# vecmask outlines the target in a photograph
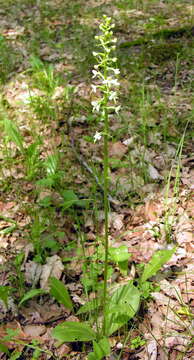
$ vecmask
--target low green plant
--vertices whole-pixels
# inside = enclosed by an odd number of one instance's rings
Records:
[[[42,93],[38,95],[30,95],[30,106],[33,110],[36,115],[46,122],[49,120],[57,120],[57,105],[53,97],[55,90],[59,83],[59,77],[54,73],[54,69],[51,64],[45,65],[39,58],[35,56],[31,56],[30,61],[31,65],[32,79],[32,86],[39,89]]]
[[[31,68],[32,73],[33,85],[39,89],[50,95],[52,95],[55,89],[58,85],[59,80],[58,77],[54,75],[54,69],[52,65],[51,64],[46,66],[39,58],[35,56],[31,56],[30,60]]]
[[[172,231],[174,224],[176,211],[177,209],[177,205],[179,193],[180,180],[181,166],[181,159],[183,148],[186,130],[188,125],[188,121],[187,123],[180,141],[176,152],[175,160],[176,166],[175,179],[173,187],[172,196],[170,200],[171,202],[169,207],[169,195],[171,183],[171,179],[172,173],[174,167],[172,166],[169,173],[167,181],[165,198],[164,201],[165,210],[164,211],[164,227],[166,235],[167,242],[172,242]]]
[[[131,349],[136,349],[146,344],[146,341],[139,336],[135,337],[135,338],[131,340],[130,345]]]
[[[35,141],[29,145],[25,144],[25,139],[17,125],[17,123],[9,119],[6,113],[1,104],[1,119],[3,126],[4,133],[5,137],[4,136],[5,154],[5,159],[8,164],[13,165],[14,160],[12,152],[9,148],[9,142],[13,142],[19,151],[23,158],[26,175],[27,180],[34,180],[38,174],[41,166],[40,155],[40,146],[42,143],[40,137],[36,137]]]

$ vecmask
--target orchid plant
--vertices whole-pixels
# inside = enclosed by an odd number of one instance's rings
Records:
[[[52,332],[52,336],[62,343],[64,342],[93,341],[93,351],[88,354],[87,360],[101,360],[105,357],[110,355],[111,351],[109,341],[109,337],[119,329],[123,327],[138,312],[140,304],[140,300],[144,293],[148,293],[149,285],[148,281],[170,258],[176,249],[165,250],[161,250],[155,253],[147,265],[146,264],[138,281],[138,286],[134,285],[132,280],[118,286],[108,289],[107,285],[108,281],[108,259],[118,263],[128,261],[129,256],[128,251],[124,246],[117,248],[109,248],[108,235],[109,196],[109,159],[108,144],[110,136],[110,125],[109,127],[110,114],[114,112],[118,114],[120,107],[117,105],[119,85],[118,76],[120,72],[116,65],[117,59],[113,56],[116,40],[113,36],[113,30],[114,26],[111,22],[111,18],[104,16],[100,25],[101,35],[95,36],[99,46],[99,51],[93,53],[97,63],[92,71],[94,82],[92,85],[92,91],[97,94],[100,94],[94,102],[92,100],[93,112],[98,114],[98,118],[103,124],[103,132],[97,131],[94,136],[94,142],[99,141],[103,138],[103,144],[104,148],[103,155],[103,178],[105,226],[103,259],[104,269],[103,292],[98,294],[100,296],[88,301],[80,307],[76,315],[81,316],[88,313],[90,316],[88,320],[80,322],[72,321],[66,321],[56,326]],[[53,296],[68,309],[73,311],[74,305],[64,284],[59,280],[55,278],[51,278],[51,287],[50,291]],[[100,322],[94,315],[95,311],[98,311]],[[101,310],[103,315],[101,320]]]
[[[109,157],[108,152],[108,141],[110,136],[109,117],[110,112],[115,112],[117,115],[120,108],[117,104],[119,83],[118,78],[120,71],[116,66],[117,58],[112,55],[116,48],[115,44],[118,40],[113,35],[113,29],[115,25],[111,23],[111,18],[104,15],[103,20],[99,27],[102,33],[94,38],[98,41],[99,51],[93,53],[97,63],[92,71],[95,84],[92,84],[92,90],[95,94],[99,90],[101,95],[96,101],[92,101],[93,111],[100,114],[99,119],[103,122],[104,126],[103,133],[97,132],[94,136],[94,142],[99,141],[103,135],[104,148],[103,155],[103,161],[104,197],[105,238],[104,242],[105,250],[104,279],[103,300],[103,333],[105,336],[106,328],[106,321],[107,291],[108,269],[108,252],[109,248],[108,239],[108,224],[109,202],[108,198],[109,180],[108,174],[109,170],[109,165],[108,161]]]

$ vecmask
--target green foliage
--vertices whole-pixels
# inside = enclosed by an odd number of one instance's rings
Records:
[[[84,323],[67,321],[61,324],[54,328],[52,332],[52,336],[61,342],[69,342],[86,341],[90,341],[96,339],[96,334],[89,325],[88,325]]]
[[[97,309],[100,305],[100,300],[99,298],[95,298],[90,301],[86,302],[85,304],[81,306],[77,313],[77,315],[80,315],[85,313],[89,313]]]
[[[46,293],[46,291],[42,289],[33,289],[29,291],[22,297],[22,299],[20,301],[18,306],[20,306],[25,302],[36,296],[38,296],[42,295]]]
[[[39,140],[29,145],[27,149],[25,151],[25,156],[26,174],[27,180],[31,180],[35,179],[38,174],[38,170],[39,171],[41,166],[40,161],[40,149],[41,141]]]
[[[13,292],[13,288],[9,286],[2,286],[4,285],[0,286],[0,298],[4,303],[6,306],[7,308],[8,304],[8,299],[11,292],[12,290]]]
[[[131,349],[136,349],[146,344],[146,341],[139,336],[137,336],[137,337],[131,340],[130,345]]]
[[[142,284],[147,280],[156,274],[160,269],[171,257],[175,251],[176,249],[176,247],[172,248],[174,249],[168,250],[160,250],[155,253],[151,259],[148,264],[145,265],[143,272],[140,278],[140,284]]]
[[[128,251],[128,247],[125,245],[121,245],[120,247],[116,248],[109,248],[109,259],[113,261],[117,264],[118,264],[120,271],[125,275],[127,274],[128,268],[128,261],[131,255]]]
[[[69,295],[68,291],[65,286],[61,281],[54,277],[51,277],[50,280],[50,293],[56,300],[62,304],[68,309],[72,310],[73,308],[73,304]]]
[[[5,116],[4,119],[4,129],[5,133],[10,140],[11,141],[16,145],[22,154],[24,154],[24,139],[20,132],[20,131],[17,125],[12,121]]]
[[[54,74],[54,70],[52,65],[49,65],[45,66],[45,65],[40,59],[35,56],[31,56],[30,60],[33,77],[34,85],[41,90],[45,91],[47,94],[52,95],[55,89],[58,84],[58,79]]]
[[[93,343],[93,350],[95,350],[91,353],[89,353],[87,359],[90,360],[100,360],[106,356],[109,356],[111,351],[110,346],[110,344],[108,338],[104,337],[103,338],[98,341],[98,342],[94,340]]]
[[[131,281],[127,285],[119,286],[117,290],[113,293],[108,301],[108,311],[106,315],[107,317],[106,324],[106,331],[107,335],[111,335],[120,328],[128,322],[135,314],[138,311],[140,303],[140,294],[139,290],[135,287]]]
[[[92,73],[94,79],[92,100],[93,114],[87,114],[92,131],[83,138],[92,143],[104,136],[104,174],[99,176],[104,192],[105,226],[105,236],[96,239],[96,253],[84,260],[82,281],[86,294],[86,298],[90,298],[88,291],[96,292],[96,298],[86,302],[76,313],[89,322],[79,323],[66,322],[57,326],[53,331],[53,337],[61,341],[93,341],[93,352],[88,355],[88,360],[99,360],[110,355],[110,346],[107,338],[127,324],[138,312],[141,300],[148,300],[155,285],[150,280],[170,258],[176,249],[162,250],[155,253],[147,265],[140,264],[144,267],[135,287],[132,281],[112,289],[108,287],[108,279],[114,280],[114,263],[120,270],[120,275],[127,275],[130,256],[127,246],[123,245],[117,248],[109,247],[108,238],[108,221],[109,166],[113,169],[128,168],[130,163],[134,175],[138,169],[143,183],[150,180],[146,164],[147,148],[157,148],[157,139],[172,140],[177,143],[177,135],[171,135],[171,127],[179,123],[177,117],[174,108],[176,104],[167,103],[157,87],[159,82],[166,76],[165,68],[160,72],[158,61],[163,62],[176,60],[174,87],[180,86],[179,73],[184,47],[176,41],[170,44],[160,39],[168,37],[147,35],[143,38],[129,42],[130,48],[138,44],[138,50],[131,60],[122,41],[118,54],[123,77],[130,77],[130,89],[125,84],[118,93],[111,87],[120,86],[115,76],[119,74],[119,70],[114,67],[118,60],[111,55],[114,48],[114,41],[111,20],[105,16],[100,28],[103,33],[96,37],[101,48],[99,52],[94,52],[96,64]],[[60,236],[55,220],[56,213],[60,215],[67,212],[75,217],[75,210],[85,210],[87,204],[90,200],[80,200],[77,190],[71,190],[64,181],[66,168],[61,171],[67,161],[63,157],[63,152],[68,155],[63,143],[59,152],[55,151],[45,158],[45,146],[41,149],[42,141],[35,135],[33,142],[29,145],[22,134],[16,120],[11,120],[3,113],[4,146],[7,146],[10,141],[15,144],[18,150],[15,157],[11,146],[6,150],[10,158],[10,164],[22,162],[26,168],[26,181],[35,181],[38,203],[32,210],[32,224],[29,235],[34,247],[33,260],[44,264],[46,256],[63,248],[64,233]],[[36,115],[35,119],[47,122],[51,120],[55,135],[61,129],[56,129],[53,119],[64,124],[66,137],[66,120],[72,115],[81,116],[88,108],[88,100],[80,105],[79,86],[66,85],[62,94],[62,102],[55,99],[55,91],[61,80],[57,74],[53,65],[42,61],[36,56],[31,56],[30,85],[36,88],[38,95],[31,95],[29,105]],[[87,48],[81,48],[85,39],[81,39],[83,34],[87,35],[90,28],[77,23],[75,15],[82,5],[73,3],[66,9],[71,18],[72,45],[75,50],[77,65],[88,68],[94,62],[89,55],[91,39],[88,38]],[[13,262],[20,301],[19,306],[35,296],[44,294],[44,290],[38,289],[29,290],[23,297],[25,289],[24,277],[21,268],[25,254],[19,253]],[[133,133],[135,138],[134,149],[121,159],[108,157],[108,142],[120,140]],[[4,37],[0,35],[0,82],[5,82],[14,68],[13,59],[9,56],[11,47]],[[50,278],[50,294],[60,303],[70,310],[73,310],[73,304],[65,285],[56,278]],[[120,130],[116,126],[111,136],[112,119],[109,127],[109,115],[113,117],[114,112],[118,113],[120,107],[116,105],[118,94],[126,103],[124,110],[130,109],[130,123],[124,112],[120,114],[121,126]],[[144,9],[144,2],[133,0],[115,0],[114,4],[120,9]],[[144,29],[154,29],[165,24],[165,16],[155,15],[144,24]],[[169,220],[176,211],[171,209],[166,212],[165,223],[167,236],[171,239],[172,224]],[[8,286],[0,286],[0,299],[7,305],[12,288]],[[52,34],[50,27],[44,27],[41,20],[40,27],[41,41],[49,41]],[[16,351],[11,353],[2,341],[0,348],[12,360],[24,356]],[[40,1],[41,14],[48,16],[50,10],[54,16],[57,11]],[[131,349],[135,349],[145,344],[141,336],[131,340]],[[178,181],[180,170],[179,162],[175,181],[174,198],[178,199]],[[1,235],[10,234],[18,227],[14,224],[0,231]],[[34,349],[33,359],[39,358],[41,351],[33,341],[30,349]],[[136,191],[136,176],[128,181],[132,187]],[[45,188],[49,190],[49,196],[39,197],[39,192],[43,193]],[[72,81],[72,73],[65,70],[64,76]],[[7,341],[13,340],[15,334],[10,331],[7,336]],[[64,48],[64,42],[56,43],[57,51]],[[99,121],[99,133],[91,134]],[[79,101],[71,102],[76,92]],[[113,191],[116,196],[119,188],[119,182]],[[70,261],[74,258],[69,256],[63,260]],[[140,155],[134,155],[140,147]],[[125,15],[121,14],[121,25]],[[95,169],[95,173],[100,173],[101,169]],[[35,5],[36,1],[31,0],[30,4]],[[135,17],[135,25],[138,17],[138,12]],[[161,234],[155,231],[156,238]],[[60,107],[64,110],[59,115]],[[7,3],[14,5],[12,0]],[[94,11],[102,12],[100,8]],[[35,51],[39,52],[39,45]],[[55,199],[56,192],[59,199]],[[93,9],[86,10],[92,13]],[[133,197],[132,190],[129,196]],[[132,26],[134,20],[130,19]],[[139,26],[142,20],[138,20]],[[76,184],[72,187],[76,189]]]

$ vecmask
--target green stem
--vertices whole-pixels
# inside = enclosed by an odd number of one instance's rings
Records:
[[[104,272],[104,278],[103,299],[103,335],[106,336],[106,323],[107,313],[106,309],[107,303],[107,291],[108,269],[108,250],[109,246],[108,241],[108,218],[109,210],[108,191],[109,183],[108,172],[109,168],[108,157],[108,141],[109,127],[109,123],[108,112],[105,105],[104,112],[104,152],[103,163],[104,175],[103,173],[104,181],[104,205],[105,227],[105,238],[104,243],[105,251]]]

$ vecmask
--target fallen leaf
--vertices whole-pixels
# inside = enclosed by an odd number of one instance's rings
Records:
[[[128,149],[129,148],[122,143],[123,142],[117,141],[119,142],[111,143],[109,145],[109,156],[111,157],[115,157],[119,159],[120,159],[127,153]]]
[[[33,261],[30,261],[25,264],[25,278],[27,283],[30,284],[34,284],[32,285],[36,286],[40,278],[42,271],[42,265]]]
[[[160,180],[164,178],[161,176],[156,168],[150,164],[148,166],[148,173],[151,179],[154,180]]]
[[[24,326],[23,330],[26,336],[30,336],[32,338],[43,335],[46,331],[46,327],[43,325],[35,325],[31,324],[33,325],[28,325]]]
[[[154,340],[150,341],[147,345],[147,351],[149,356],[149,360],[157,360],[157,344],[156,340]]]
[[[50,277],[56,277],[57,279],[61,279],[60,278],[64,269],[64,266],[61,261],[60,257],[56,255],[51,256],[53,257],[48,257],[46,261],[46,264],[42,266],[42,271],[40,279],[40,286],[42,289],[49,290],[49,286],[48,282]]]

